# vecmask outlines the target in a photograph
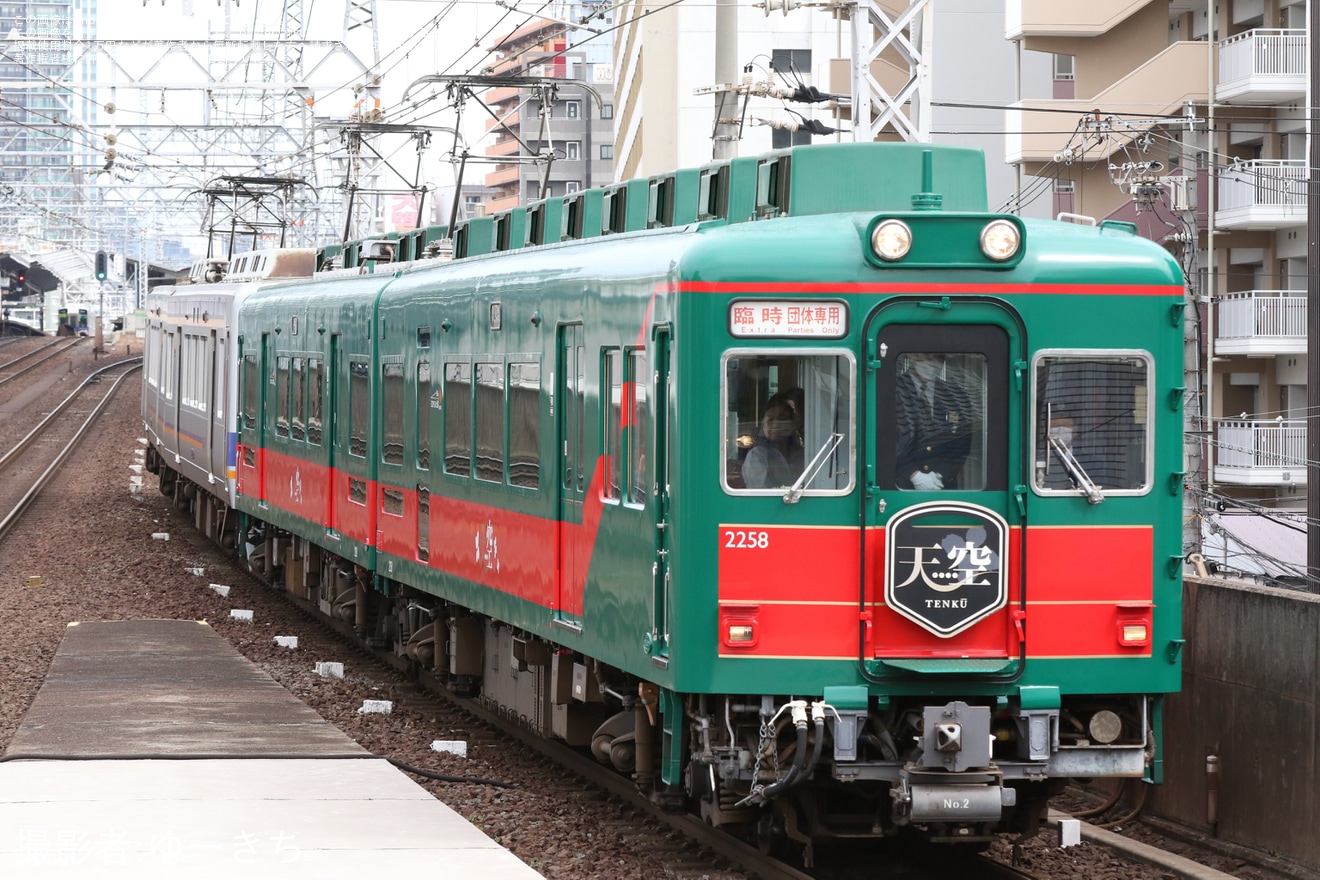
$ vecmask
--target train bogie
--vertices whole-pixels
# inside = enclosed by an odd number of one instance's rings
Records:
[[[452,261],[411,263],[394,272],[296,282],[250,295],[237,310],[238,507],[255,527],[252,558],[297,594],[439,681],[481,696],[540,732],[584,746],[659,796],[682,798],[716,824],[797,834],[802,841],[915,827],[938,839],[974,841],[997,829],[1032,827],[1044,798],[1067,776],[1159,777],[1159,699],[1179,687],[1181,430],[1181,275],[1168,255],[1123,227],[1028,222],[986,212],[980,154],[896,144],[800,148],[553,199],[458,226]]]

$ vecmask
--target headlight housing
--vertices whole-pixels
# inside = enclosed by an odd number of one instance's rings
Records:
[[[1002,262],[1010,259],[1017,254],[1021,241],[1021,235],[1017,226],[1010,221],[1002,218],[991,221],[983,228],[980,235],[980,247],[983,254],[989,259],[996,262]]]
[[[883,221],[876,225],[871,236],[872,247],[877,256],[886,261],[893,262],[901,259],[907,255],[912,246],[912,233],[910,227],[901,220],[891,218]]]

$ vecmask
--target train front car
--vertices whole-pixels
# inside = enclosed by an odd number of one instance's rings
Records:
[[[687,765],[665,761],[661,776],[699,800],[707,819],[805,843],[914,830],[934,840],[976,844],[999,830],[1034,831],[1045,800],[1070,777],[1160,779],[1160,698],[1180,687],[1181,591],[1180,574],[1182,278],[1170,256],[1126,225],[1031,222],[986,212],[979,153],[895,146],[862,164],[800,150],[762,185],[759,200],[777,189],[786,218],[704,229],[681,260],[674,353],[675,399],[669,418],[671,493],[657,583],[658,624],[649,635],[686,704]],[[841,188],[869,189],[879,211],[818,215],[807,202],[834,198]]]

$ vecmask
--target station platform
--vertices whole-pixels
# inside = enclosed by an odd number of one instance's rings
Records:
[[[17,878],[154,877],[326,880],[398,875],[399,870],[424,870],[426,876],[480,876],[485,880],[520,880],[541,876],[383,759],[375,758],[252,665],[202,621],[151,620],[71,623],[41,688],[0,764],[0,876]]]

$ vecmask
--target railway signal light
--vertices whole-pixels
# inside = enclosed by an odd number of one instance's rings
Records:
[[[106,252],[102,250],[97,252],[95,258],[95,279],[99,281],[105,281],[107,277],[108,256]]]

